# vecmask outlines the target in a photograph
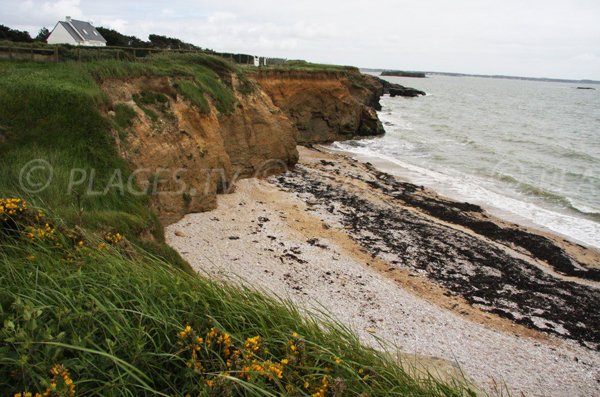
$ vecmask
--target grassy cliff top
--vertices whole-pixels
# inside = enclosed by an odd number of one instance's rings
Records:
[[[292,71],[315,72],[330,72],[353,73],[358,73],[359,69],[355,67],[351,66],[336,65],[312,63],[305,61],[298,60],[296,61],[288,61],[284,63],[280,64],[272,65],[268,65],[265,67],[261,67],[260,69],[284,71]]]

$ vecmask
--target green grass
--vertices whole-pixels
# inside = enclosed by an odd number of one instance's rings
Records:
[[[461,385],[444,385],[430,378],[417,381],[386,356],[362,347],[354,335],[338,324],[301,315],[290,302],[279,302],[252,291],[220,284],[175,269],[169,264],[140,249],[133,256],[123,243],[112,245],[108,251],[95,249],[99,241],[88,235],[68,237],[77,233],[58,225],[51,238],[30,242],[18,232],[1,235],[0,266],[0,322],[4,325],[0,331],[0,389],[9,394],[25,391],[44,391],[48,385],[51,367],[56,364],[65,365],[75,383],[78,395],[105,395],[109,396],[138,395],[281,395],[307,396],[317,392],[326,376],[329,384],[325,395],[422,396],[451,396],[468,395]],[[207,335],[214,326],[222,337],[226,332],[231,338],[228,355],[223,344],[209,343]],[[276,364],[282,369],[281,377],[272,376],[269,370],[244,373],[244,367],[253,363],[264,366]],[[191,336],[202,336],[206,342],[198,346],[197,361],[192,361],[190,347],[194,340]],[[247,338],[260,336],[260,348],[250,353],[246,346]],[[192,334],[182,338],[179,334],[189,323]],[[187,366],[199,362],[204,370],[197,372]],[[7,227],[5,222],[3,231],[17,229]]]
[[[194,105],[204,114],[210,114],[210,106],[204,94],[204,90],[203,90],[195,83],[190,81],[184,80],[180,80],[175,83],[175,87],[178,93],[182,95],[190,101]]]
[[[430,379],[416,381],[386,356],[361,346],[354,335],[340,326],[301,316],[291,304],[270,299],[258,293],[214,283],[192,273],[186,262],[164,242],[163,229],[155,214],[149,208],[150,197],[113,186],[115,172],[125,181],[132,174],[127,164],[118,156],[111,133],[111,125],[129,126],[133,116],[129,109],[116,107],[113,120],[105,115],[113,106],[98,84],[102,79],[158,75],[188,81],[212,99],[220,111],[229,111],[236,101],[224,76],[237,70],[216,57],[179,56],[171,58],[159,57],[142,62],[101,61],[89,63],[58,63],[0,62],[0,129],[6,141],[0,144],[0,197],[21,197],[52,216],[39,220],[29,208],[19,218],[0,216],[0,390],[8,394],[25,391],[43,391],[49,384],[51,366],[62,363],[75,381],[77,395],[185,395],[308,395],[316,393],[325,375],[330,379],[326,395],[464,396],[465,390],[459,385],[445,385]],[[204,345],[197,353],[204,370],[198,373],[188,368],[191,355],[187,339],[176,336],[188,323],[196,335],[206,337],[212,326],[231,335],[234,349],[242,351],[247,337],[261,336],[261,350],[233,361],[229,367],[222,345]],[[39,168],[23,178],[23,167],[38,158],[52,165],[52,179],[46,189],[33,193],[23,188],[47,181],[48,172]],[[255,360],[257,365],[280,364],[282,359],[289,359],[281,378],[257,371],[248,380],[242,368]],[[146,92],[137,99],[151,107],[161,103],[162,96]],[[55,230],[38,239],[27,235],[45,227],[46,222]],[[126,237],[118,244],[107,237],[118,232]],[[289,341],[298,345],[299,357],[291,353]]]
[[[268,66],[266,68],[267,70],[290,71],[319,72],[330,72],[353,73],[358,73],[359,69],[355,67],[351,66],[336,65],[312,63],[310,62],[299,60],[291,60],[284,63]]]
[[[135,110],[130,106],[126,104],[116,104],[114,109],[115,113],[115,121],[118,127],[123,128],[123,129],[128,128],[132,126],[134,121],[137,116]]]

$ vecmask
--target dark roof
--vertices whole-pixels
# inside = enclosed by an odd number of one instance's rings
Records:
[[[80,41],[84,40],[89,41],[98,41],[106,43],[106,40],[102,36],[89,22],[74,20],[70,20],[70,22],[60,22],[63,26],[71,35],[75,40]]]
[[[81,41],[81,38],[69,23],[60,21],[62,22],[59,22],[76,41]]]

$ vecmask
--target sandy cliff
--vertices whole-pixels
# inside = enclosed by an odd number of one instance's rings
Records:
[[[163,221],[169,223],[188,213],[206,211],[216,208],[216,194],[229,191],[233,181],[239,178],[270,175],[293,166],[298,160],[297,143],[314,143],[376,135],[385,133],[375,111],[379,106],[379,98],[385,90],[378,79],[358,73],[338,73],[278,72],[272,71],[252,74],[254,89],[250,92],[241,93],[235,75],[222,77],[235,94],[235,106],[232,112],[219,112],[209,99],[210,111],[203,111],[179,94],[176,87],[178,80],[170,77],[143,77],[134,79],[104,81],[103,88],[111,100],[113,113],[121,105],[136,113],[128,127],[114,134],[121,154],[135,171],[138,185],[153,192],[153,205]],[[139,95],[157,96],[157,102],[140,104]]]
[[[261,87],[271,98],[274,104],[284,111],[297,129],[299,143],[320,143],[351,139],[363,136],[382,135],[384,131],[375,111],[379,106],[379,98],[383,93],[383,85],[375,79],[357,72],[307,72],[266,70],[255,74],[255,78]]]
[[[134,170],[138,185],[143,189],[149,189],[153,196],[152,204],[162,220],[168,223],[177,220],[186,213],[206,211],[216,207],[216,194],[228,191],[236,178],[257,175],[267,175],[293,165],[297,162],[296,131],[283,112],[273,105],[269,97],[259,90],[243,95],[235,90],[236,104],[232,113],[222,114],[211,104],[209,113],[204,113],[174,90],[175,79],[165,77],[145,77],[126,81],[118,80],[104,82],[103,87],[109,96],[114,108],[120,105],[127,106],[135,111],[135,116],[125,134],[114,133],[121,155],[128,161]],[[142,92],[160,93],[167,98],[167,102],[154,105],[141,106],[132,98]],[[152,118],[149,112],[157,115]]]

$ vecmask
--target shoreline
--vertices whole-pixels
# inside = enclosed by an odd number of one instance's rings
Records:
[[[442,209],[455,208],[454,215],[468,213],[473,220],[495,223],[526,236],[531,232],[477,211],[476,207],[447,200],[430,191],[417,188],[406,196],[394,194],[411,186],[347,156],[300,147],[300,164],[287,174],[262,180],[241,180],[234,194],[219,196],[217,210],[189,215],[166,229],[167,241],[197,270],[217,279],[243,283],[288,299],[304,310],[324,310],[357,332],[365,343],[377,347],[376,336],[397,346],[406,353],[438,357],[458,365],[477,386],[489,392],[505,382],[509,391],[533,395],[549,388],[561,395],[591,395],[600,380],[600,356],[597,350],[597,318],[585,319],[585,332],[579,332],[573,323],[578,317],[564,311],[587,308],[598,294],[598,281],[586,276],[600,257],[596,251],[584,249],[555,237],[543,235],[579,261],[570,275],[563,275],[516,242],[508,242],[479,230],[471,230],[478,224],[462,218],[449,219]],[[542,307],[549,304],[559,313],[544,313]],[[438,204],[437,213],[426,205]],[[582,289],[593,296],[585,298]],[[499,268],[493,262],[504,263]]]
[[[438,182],[433,185],[426,187],[430,190],[434,191],[451,200],[458,201],[464,201],[479,205],[487,212],[497,218],[543,233],[555,236],[583,246],[588,249],[600,251],[600,247],[588,242],[579,239],[575,236],[556,230],[552,229],[552,227],[538,222],[526,216],[501,207],[491,202],[487,202],[481,198],[476,199],[463,194],[451,191],[452,189]],[[320,148],[323,150],[348,156],[364,163],[370,163],[383,172],[388,173],[401,180],[416,184],[421,184],[413,180],[410,175],[412,171],[401,164],[396,163],[383,157],[356,152],[342,148],[337,148],[332,145],[327,145]],[[539,203],[530,203],[507,195],[507,199],[526,205],[532,205],[536,207],[538,211],[551,213],[555,216],[587,222],[592,222],[593,220],[589,218],[574,215],[573,213],[556,211],[556,209],[548,208]]]

